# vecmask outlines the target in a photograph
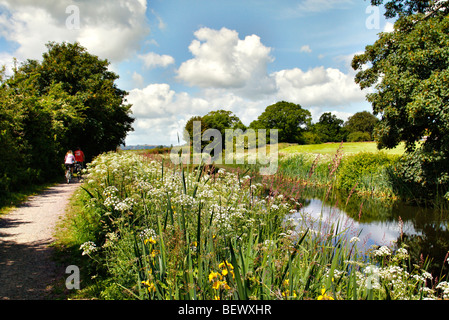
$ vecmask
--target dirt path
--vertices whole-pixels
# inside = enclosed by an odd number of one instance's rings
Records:
[[[30,197],[27,202],[0,218],[0,299],[32,300],[48,298],[52,283],[65,272],[65,268],[59,266],[51,259],[52,249],[49,245],[53,242],[54,228],[59,218],[63,213],[70,197],[80,184],[75,182],[70,184],[61,184],[48,188],[39,195]]]

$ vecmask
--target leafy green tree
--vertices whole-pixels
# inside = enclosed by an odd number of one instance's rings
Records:
[[[13,92],[9,87],[5,85],[5,78],[4,74],[5,68],[3,67],[0,73],[0,146],[0,200],[17,186],[22,182],[26,175],[26,167],[24,166],[25,158],[25,148],[23,134],[23,122],[24,112],[15,102],[13,98]],[[0,205],[4,204],[0,201]]]
[[[255,129],[266,129],[268,134],[268,129],[278,129],[278,141],[283,142],[304,143],[304,139],[303,134],[311,124],[311,113],[307,110],[302,108],[300,105],[284,101],[280,101],[272,105],[268,106],[260,116],[250,124],[250,128]]]
[[[0,71],[0,156],[0,199],[12,191],[19,191],[24,184],[45,182],[60,175],[65,152],[79,146],[83,148],[89,159],[102,152],[114,149],[123,142],[134,120],[130,117],[130,106],[123,103],[126,92],[117,88],[114,82],[119,76],[107,70],[109,63],[90,54],[78,44],[62,44],[48,43],[48,52],[44,54],[42,61],[28,60],[19,67],[15,67],[12,76],[5,78],[4,67]]]
[[[193,116],[186,122],[184,136],[183,134],[183,139],[187,142],[191,144],[192,144],[194,139],[198,139],[201,140],[202,135],[204,131],[208,129],[207,125],[203,120],[201,116]],[[193,124],[195,122],[199,122],[201,123],[201,127],[200,136],[198,137],[194,137]]]
[[[418,13],[423,13],[434,5],[435,1],[423,0],[391,0],[387,1],[381,0],[371,0],[371,4],[374,6],[378,6],[386,2],[384,6],[386,11],[384,15],[388,18],[394,18],[398,16],[410,15]]]
[[[202,119],[208,128],[218,129],[224,138],[226,128],[227,129],[240,129],[244,130],[246,128],[239,118],[234,114],[230,111],[222,110],[218,110],[216,111],[212,111],[202,117]]]
[[[348,133],[349,134],[357,132],[358,136],[362,134],[364,137],[369,137],[368,140],[371,141],[373,136],[373,132],[377,123],[379,122],[379,119],[371,113],[367,111],[360,112],[356,112],[353,116],[349,117],[345,124],[345,127]],[[368,133],[364,135],[363,133]]]
[[[214,111],[211,111],[207,114],[203,116],[194,116],[190,118],[187,122],[185,126],[185,130],[188,136],[184,136],[184,140],[188,141],[190,138],[190,143],[192,144],[194,139],[200,139],[196,141],[201,141],[201,146],[202,148],[210,143],[203,135],[208,129],[215,129],[219,131],[221,135],[222,148],[225,148],[226,134],[226,129],[241,129],[243,132],[246,128],[239,118],[232,111],[222,110],[218,110]],[[193,125],[195,121],[201,122],[201,136],[194,136]],[[212,143],[211,147],[216,144]],[[204,137],[205,141],[202,141]]]
[[[374,114],[379,115],[381,119],[375,130],[376,139],[380,148],[392,148],[405,140],[407,152],[411,154],[418,147],[415,154],[410,157],[411,164],[409,168],[413,168],[413,175],[406,178],[422,185],[438,187],[449,182],[449,39],[449,16],[439,11],[430,16],[422,14],[401,17],[396,21],[393,32],[380,34],[378,40],[372,45],[367,46],[364,53],[354,57],[352,63],[353,68],[358,71],[355,79],[361,88],[375,87],[375,91],[366,96],[373,107]],[[425,135],[427,139],[421,145],[417,144]]]
[[[340,142],[346,140],[346,129],[343,128],[344,121],[338,118],[330,112],[325,112],[320,117],[319,122],[313,125],[313,131],[317,133],[320,138],[321,142]]]
[[[67,134],[64,148],[69,149],[79,147],[83,148],[87,157],[90,158],[105,151],[114,150],[118,145],[123,144],[128,132],[132,130],[132,124],[134,120],[130,115],[131,104],[124,104],[127,92],[118,88],[114,81],[118,80],[118,75],[108,70],[109,62],[87,52],[85,48],[76,43],[65,43],[59,44],[51,42],[47,44],[48,52],[44,53],[42,63],[35,60],[29,60],[20,67],[9,82],[12,87],[17,86],[19,82],[25,81],[34,88],[36,96],[42,96],[51,95],[54,90],[54,86],[58,86],[59,94],[69,98],[77,107],[76,116],[80,121],[77,126],[72,126]]]

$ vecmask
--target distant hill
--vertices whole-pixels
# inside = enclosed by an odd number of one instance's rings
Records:
[[[144,144],[146,145],[133,145],[125,146],[123,145],[119,147],[119,149],[124,150],[140,150],[149,149],[160,148],[164,148],[167,146],[159,145],[148,145]]]

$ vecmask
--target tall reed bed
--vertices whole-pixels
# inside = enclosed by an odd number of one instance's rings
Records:
[[[306,153],[290,154],[286,154],[280,158],[279,165],[279,173],[286,176],[301,180],[312,186],[328,187],[332,185],[340,190],[347,192],[356,193],[360,195],[383,199],[397,200],[399,195],[397,190],[398,182],[394,169],[401,156],[378,152],[374,153],[370,152],[360,152],[356,154],[344,155],[343,145],[341,145],[335,154],[312,154]]]
[[[72,218],[70,232],[79,233],[81,254],[91,256],[90,265],[97,269],[100,291],[96,298],[111,299],[199,299],[204,300],[223,299],[404,299],[449,298],[448,282],[436,283],[425,271],[425,264],[410,267],[406,249],[378,248],[367,256],[357,252],[356,236],[349,241],[340,236],[344,231],[333,225],[312,230],[301,220],[296,220],[291,217],[299,205],[293,196],[274,190],[267,195],[265,182],[256,182],[248,173],[236,173],[201,165],[196,167],[175,167],[161,158],[143,157],[130,152],[104,154],[95,159],[89,167],[89,176],[78,197],[83,205],[81,212]]]

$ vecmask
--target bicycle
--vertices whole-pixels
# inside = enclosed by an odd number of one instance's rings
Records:
[[[74,166],[74,171],[77,175],[77,178],[79,182],[82,178],[82,163],[78,162],[76,162]]]
[[[72,175],[72,168],[69,166],[67,166],[66,173],[65,175],[67,183],[69,184],[71,181],[73,176]]]

